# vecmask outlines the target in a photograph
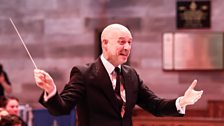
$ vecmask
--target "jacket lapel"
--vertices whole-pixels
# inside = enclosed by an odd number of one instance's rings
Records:
[[[96,82],[98,82],[98,83],[101,88],[103,93],[107,99],[111,104],[116,111],[120,113],[119,107],[118,107],[116,98],[114,92],[112,85],[112,83],[108,74],[99,57],[96,62],[96,74],[95,72],[96,76],[95,74],[96,78]]]
[[[128,73],[128,69],[126,69],[122,64],[122,71],[124,82],[125,93],[127,94],[125,94],[126,100],[125,114],[130,111],[130,108],[131,104],[130,106],[131,100],[133,100],[130,93],[131,93],[131,89],[133,88],[131,85],[132,82],[130,73]]]

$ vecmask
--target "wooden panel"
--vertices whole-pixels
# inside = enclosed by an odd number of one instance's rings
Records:
[[[213,100],[212,101],[208,101],[208,111],[209,117],[219,118],[223,118],[224,116],[224,101],[220,101],[216,100],[218,101]]]
[[[223,126],[224,124],[224,119],[206,118],[195,118],[177,117],[145,117],[142,117],[138,118],[133,118],[133,126]]]

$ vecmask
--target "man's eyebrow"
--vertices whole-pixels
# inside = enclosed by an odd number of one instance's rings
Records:
[[[120,37],[117,39],[127,39],[124,37]],[[129,39],[132,40],[132,38]]]
[[[125,39],[125,37],[120,37],[117,39]]]

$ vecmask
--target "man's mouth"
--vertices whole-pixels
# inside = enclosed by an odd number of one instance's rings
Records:
[[[128,56],[128,53],[120,53],[120,55],[124,56]]]
[[[128,57],[128,53],[120,53],[121,56]]]

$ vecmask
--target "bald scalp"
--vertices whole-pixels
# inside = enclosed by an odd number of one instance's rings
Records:
[[[110,25],[109,25],[105,28],[104,29],[102,32],[101,37],[101,42],[102,42],[107,39],[111,37],[111,35],[116,34],[118,32],[123,32],[121,31],[126,32],[131,34],[127,27],[124,26],[120,24],[112,24]]]

